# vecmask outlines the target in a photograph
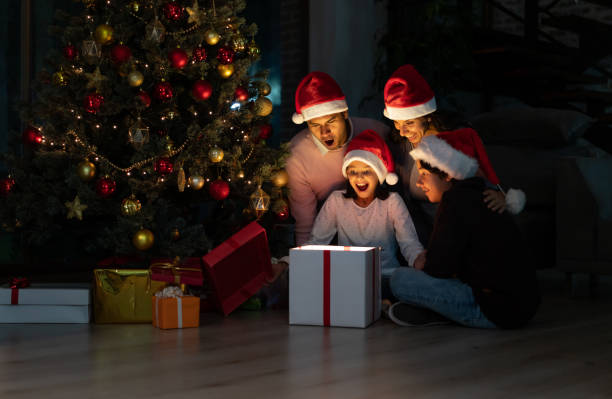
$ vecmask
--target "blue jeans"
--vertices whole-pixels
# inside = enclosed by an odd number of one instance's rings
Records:
[[[396,270],[391,277],[390,284],[392,293],[399,301],[421,307],[430,309],[457,323],[470,327],[485,328],[496,328],[496,325],[485,317],[475,299],[471,287],[457,279],[443,279],[432,277],[420,270],[407,267],[401,267]]]

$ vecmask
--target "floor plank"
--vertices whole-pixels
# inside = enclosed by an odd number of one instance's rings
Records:
[[[287,312],[238,312],[226,318],[213,314],[204,314],[199,329],[160,330],[148,325],[37,325],[0,324],[0,397],[13,399],[43,397],[47,399],[72,397],[101,398],[180,398],[184,397],[231,398],[271,397],[294,398],[406,398],[472,398],[476,396],[502,398],[603,398],[612,396],[612,316],[612,283],[602,285],[602,294],[599,299],[569,298],[563,290],[563,277],[547,282],[542,307],[534,320],[526,329],[507,331],[476,330],[455,326],[401,328],[383,319],[368,329],[326,328],[288,325]]]

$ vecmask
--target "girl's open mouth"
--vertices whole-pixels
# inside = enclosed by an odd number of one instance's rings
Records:
[[[363,184],[356,184],[356,187],[358,191],[363,192],[367,190],[369,186],[369,184],[367,183]]]

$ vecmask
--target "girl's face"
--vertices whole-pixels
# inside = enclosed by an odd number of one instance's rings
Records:
[[[413,144],[418,144],[423,137],[427,129],[428,123],[426,117],[420,117],[415,119],[405,120],[395,120],[394,123],[395,127],[399,132],[401,136],[406,138]]]
[[[361,200],[361,203],[366,205],[374,199],[375,195],[375,191],[378,184],[378,178],[374,170],[367,164],[363,162],[355,160],[347,166],[346,173],[350,184],[356,193],[359,200]]]

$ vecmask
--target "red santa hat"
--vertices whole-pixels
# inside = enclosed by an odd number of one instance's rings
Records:
[[[398,181],[398,177],[394,172],[394,162],[390,151],[384,140],[373,130],[365,130],[351,140],[347,147],[347,152],[344,158],[342,169],[343,176],[347,178],[346,169],[353,161],[360,161],[365,163],[374,170],[381,184],[386,181],[390,185],[395,185]]]
[[[444,132],[434,135],[424,137],[419,144],[410,154],[416,160],[423,161],[447,173],[450,177],[461,180],[475,176],[479,166],[485,176],[492,184],[499,185],[499,180],[492,166],[482,142],[476,131],[470,128],[465,128],[454,131]],[[506,193],[506,205],[509,211],[514,214],[520,213],[527,201],[523,190],[511,189]]]
[[[412,65],[407,64],[402,66],[396,70],[385,84],[384,91],[385,110],[383,112],[384,116],[393,120],[408,120],[417,118],[431,113],[437,110],[435,97],[433,91],[425,80]]]
[[[305,76],[300,83],[296,91],[295,98],[296,113],[293,114],[292,119],[294,123],[299,124],[314,118],[341,112],[348,110],[345,96],[340,87],[331,76],[323,72],[315,71]]]

